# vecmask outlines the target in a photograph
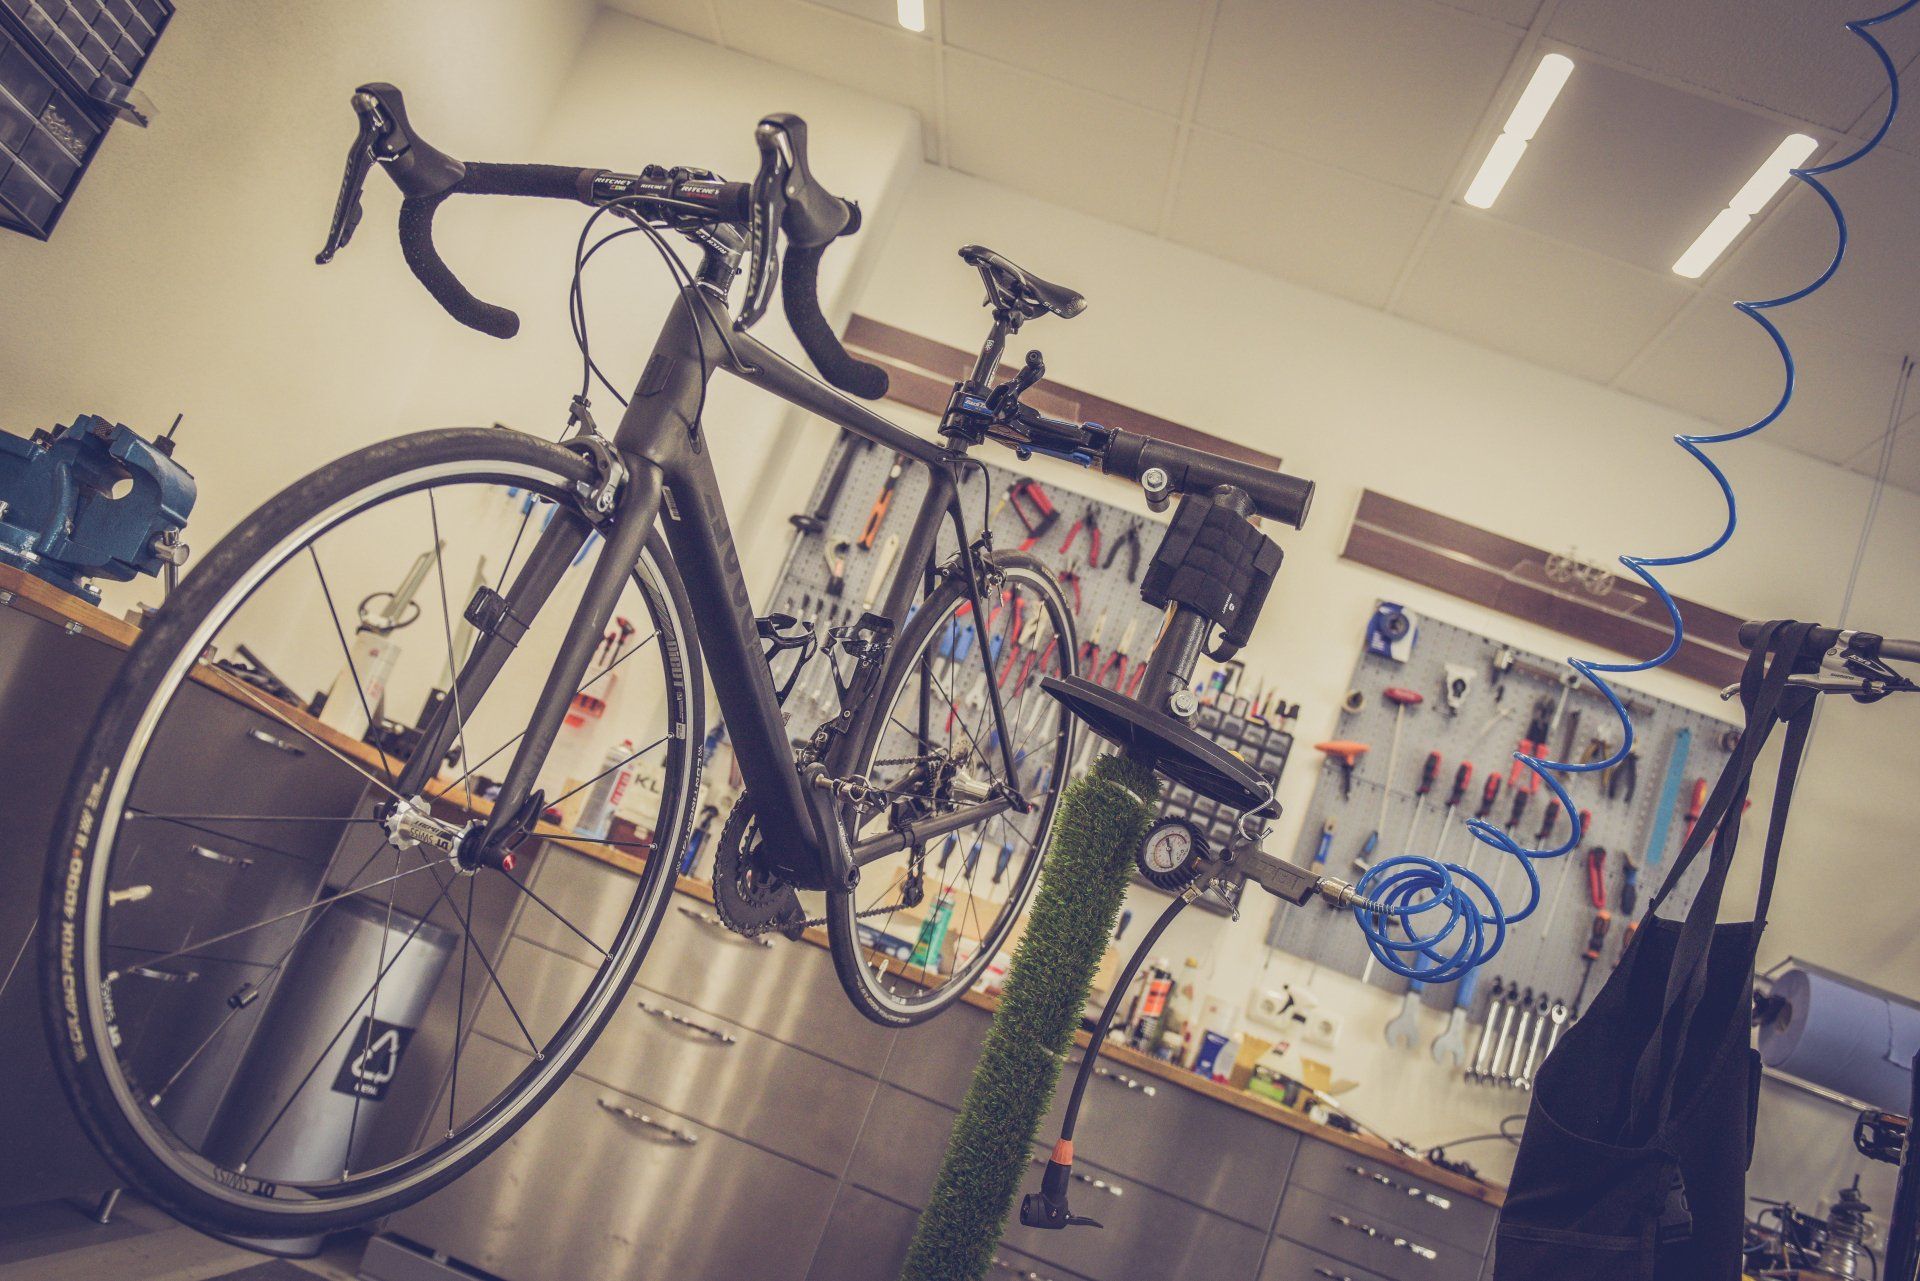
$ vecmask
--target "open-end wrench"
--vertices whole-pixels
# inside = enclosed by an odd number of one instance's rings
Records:
[[[1492,1046],[1494,1027],[1501,1007],[1504,990],[1503,980],[1497,975],[1494,980],[1487,1009],[1471,1066],[1465,1074],[1465,1079],[1470,1082],[1477,1082],[1485,1071]]]
[[[1549,1013],[1551,1028],[1547,1045],[1542,1057],[1542,1063],[1551,1056],[1563,1027],[1569,1016],[1569,1008],[1565,1002],[1555,1000]]]
[[[1421,1003],[1421,995],[1427,986],[1424,982],[1416,978],[1411,979],[1399,1013],[1384,1028],[1385,1038],[1390,1047],[1412,1048],[1417,1042],[1419,1032],[1418,1013]],[[1425,969],[1423,954],[1416,952],[1414,956],[1414,969]]]
[[[1447,1027],[1432,1044],[1430,1051],[1435,1062],[1459,1068],[1465,1061],[1466,1051],[1465,1025],[1476,994],[1478,971],[1476,967],[1457,983],[1455,1004],[1449,1014]]]
[[[1539,1060],[1541,1042],[1548,1022],[1548,1011],[1552,1001],[1543,991],[1539,997],[1526,1056],[1513,1084],[1524,1091],[1532,1091],[1534,1072]]]
[[[1496,1083],[1505,1086],[1511,1086],[1516,1078],[1533,1019],[1533,992],[1530,987],[1525,990],[1516,1007],[1515,1022],[1510,1051],[1505,1061],[1498,1065],[1495,1075]]]
[[[1491,1057],[1485,1069],[1476,1075],[1480,1083],[1494,1084],[1506,1057],[1506,1051],[1520,1001],[1519,986],[1516,982],[1508,987],[1500,1012],[1500,1020]]]

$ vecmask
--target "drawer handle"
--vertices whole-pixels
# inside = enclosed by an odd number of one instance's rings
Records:
[[[243,870],[253,865],[253,860],[247,857],[231,855],[200,845],[190,845],[190,852],[204,859],[227,866],[235,867]]]
[[[1314,1276],[1324,1278],[1328,1281],[1355,1281],[1352,1277],[1345,1274],[1337,1273],[1325,1268],[1316,1265],[1312,1270]]]
[[[1022,1281],[1053,1281],[1053,1279],[1030,1269],[1026,1269],[995,1256],[990,1261],[992,1267],[1006,1272]]]
[[[141,902],[151,896],[154,888],[149,884],[138,884],[115,890],[109,890],[107,900],[109,907],[116,907],[124,904]]]
[[[728,928],[717,916],[711,913],[702,912],[684,905],[677,905],[679,912],[698,923],[723,934],[729,941],[754,945],[770,949],[774,946],[771,939],[764,937],[745,937]]]
[[[1147,1097],[1154,1097],[1157,1091],[1155,1086],[1144,1082],[1134,1077],[1097,1065],[1094,1070],[1094,1075],[1111,1081],[1131,1091],[1137,1090]]]
[[[737,1043],[737,1037],[723,1030],[710,1027],[685,1017],[674,1011],[653,1005],[645,1001],[637,1001],[637,1008],[646,1014],[698,1034],[724,1046],[731,1046]]]
[[[305,748],[291,741],[279,737],[263,729],[256,727],[246,731],[247,737],[290,755],[297,756],[305,756]]]
[[[1337,1225],[1353,1230],[1373,1239],[1384,1241],[1395,1248],[1404,1249],[1424,1259],[1431,1261],[1437,1259],[1437,1253],[1433,1249],[1383,1231],[1370,1225],[1356,1221],[1343,1214],[1329,1214],[1328,1219]]]
[[[619,1104],[601,1098],[596,1100],[602,1109],[647,1128],[658,1132],[674,1142],[689,1146],[697,1144],[699,1138],[696,1134],[655,1119],[649,1115]]]
[[[190,983],[197,980],[200,976],[199,972],[191,969],[175,970],[168,970],[139,965],[126,967],[122,973],[137,976],[153,981],[172,983]]]
[[[1069,1174],[1071,1178],[1097,1190],[1106,1192],[1116,1197],[1124,1195],[1124,1188],[1116,1183],[1072,1169]],[[1047,1163],[1046,1158],[1038,1154],[1033,1154],[1030,1158],[1030,1164],[1043,1165]]]
[[[1404,1185],[1385,1175],[1360,1165],[1350,1165],[1345,1168],[1352,1174],[1377,1183],[1386,1188],[1402,1192],[1410,1198],[1417,1199],[1442,1210],[1451,1210],[1451,1200],[1414,1185]]]

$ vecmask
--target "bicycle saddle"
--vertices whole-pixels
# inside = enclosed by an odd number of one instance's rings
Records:
[[[1024,270],[992,250],[979,245],[968,245],[959,250],[959,257],[978,270],[987,289],[989,303],[996,308],[1010,311],[1025,319],[1032,319],[1049,312],[1062,318],[1071,318],[1081,313],[1087,305],[1084,297],[1071,289],[1052,283]]]

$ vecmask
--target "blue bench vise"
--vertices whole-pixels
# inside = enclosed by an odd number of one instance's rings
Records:
[[[194,477],[172,459],[172,438],[149,442],[127,427],[94,415],[83,415],[51,432],[36,431],[30,440],[0,431],[0,564],[15,566],[97,605],[101,593],[87,580],[101,578],[123,581],[176,568],[186,560],[188,549],[179,537],[198,495]]]

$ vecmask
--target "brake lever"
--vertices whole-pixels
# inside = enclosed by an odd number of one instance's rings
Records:
[[[373,95],[360,91],[352,96],[352,104],[359,118],[359,129],[348,155],[342,182],[325,245],[316,258],[316,264],[325,265],[350,241],[362,218],[361,197],[367,177],[378,159],[377,144],[389,134],[390,126]]]
[[[792,168],[785,130],[765,119],[756,127],[755,138],[762,159],[751,189],[751,207],[748,225],[748,274],[745,295],[734,323],[735,330],[745,332],[762,318],[770,305],[779,265],[779,237],[785,214],[787,178]]]

